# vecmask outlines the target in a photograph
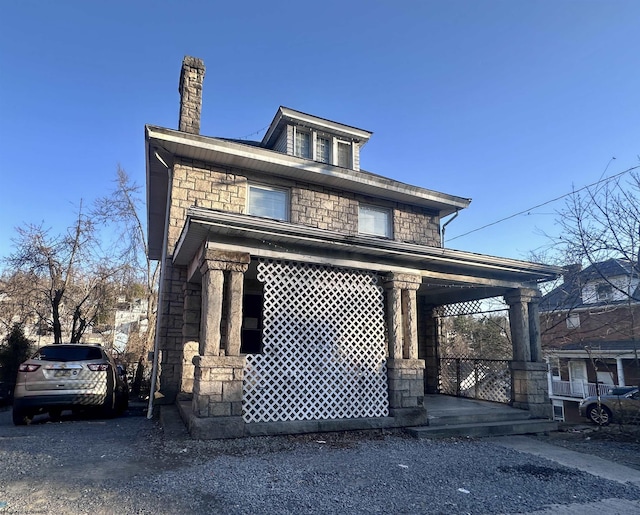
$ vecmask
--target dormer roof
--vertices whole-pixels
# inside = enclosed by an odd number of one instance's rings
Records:
[[[298,111],[282,106],[280,106],[262,141],[262,145],[266,148],[272,148],[281,132],[284,130],[286,126],[291,124],[305,127],[328,133],[346,140],[357,142],[362,146],[367,142],[373,133],[368,131],[322,118]]]

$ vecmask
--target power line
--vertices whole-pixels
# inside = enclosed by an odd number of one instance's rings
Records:
[[[604,183],[619,177],[636,169],[640,168],[640,164],[625,170],[604,180],[602,178],[595,182],[568,193],[555,198],[511,215],[498,220],[449,239],[451,241],[495,225],[502,222],[529,212],[536,209],[552,203],[574,194],[602,183]]]
[[[252,136],[259,134],[269,127],[269,125],[266,126],[252,133],[242,137],[234,138],[239,140],[243,139],[246,139]]]

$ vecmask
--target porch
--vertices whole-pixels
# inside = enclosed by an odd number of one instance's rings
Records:
[[[552,380],[550,383],[550,397],[555,398],[572,400],[581,399],[588,397],[600,395],[606,395],[608,390],[615,385],[582,381],[574,381]]]

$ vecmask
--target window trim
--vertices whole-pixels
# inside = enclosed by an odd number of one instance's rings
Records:
[[[393,209],[371,204],[359,203],[358,208],[358,234],[362,235],[371,236],[389,239],[393,239]],[[362,214],[362,208],[368,209],[374,211],[381,213],[385,213],[387,218],[385,230],[385,234],[381,234],[373,232],[365,232],[361,226]]]
[[[275,220],[286,221],[286,222],[290,221],[291,211],[291,194],[290,189],[282,187],[270,185],[262,183],[252,182],[248,182],[247,186],[246,205],[246,212],[248,215]],[[252,188],[263,190],[284,193],[284,218],[279,218],[257,214],[251,212],[251,192]]]

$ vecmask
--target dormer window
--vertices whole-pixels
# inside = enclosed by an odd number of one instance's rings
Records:
[[[343,168],[352,168],[351,149],[351,144],[346,142],[338,141],[337,144],[337,155],[338,157],[336,165]]]
[[[295,155],[299,157],[306,158],[311,158],[311,133],[307,131],[296,129],[295,134]]]
[[[327,137],[318,135],[316,142],[316,160],[323,163],[331,163],[331,139]]]

